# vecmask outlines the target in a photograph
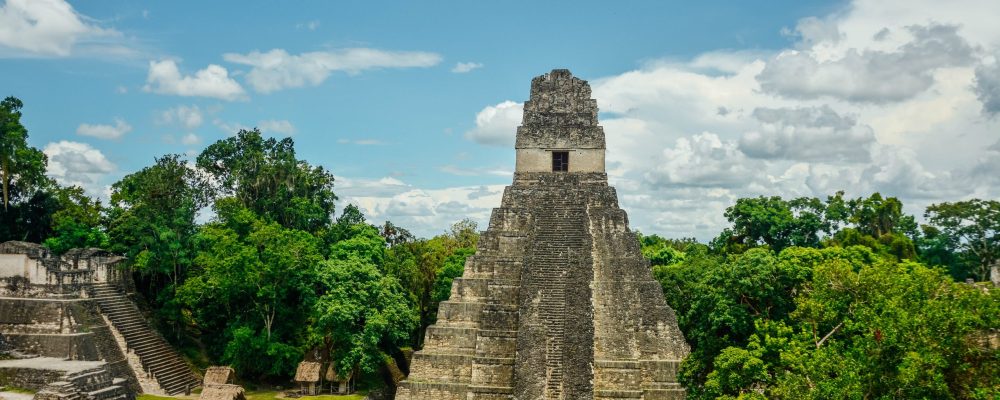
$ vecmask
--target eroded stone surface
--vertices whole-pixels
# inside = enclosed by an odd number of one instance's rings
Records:
[[[425,348],[415,354],[410,375],[398,388],[396,400],[599,399],[683,399],[685,391],[675,382],[679,361],[690,351],[667,304],[632,231],[604,171],[604,132],[597,123],[597,102],[590,98],[590,86],[561,69],[533,79],[530,99],[525,105],[524,121],[517,133],[518,162],[513,184],[505,189],[501,206],[493,211],[488,230],[482,234],[476,254],[468,258],[463,277],[454,281],[450,300],[441,303],[437,323],[426,330]],[[570,151],[569,172],[551,172],[550,151]]]

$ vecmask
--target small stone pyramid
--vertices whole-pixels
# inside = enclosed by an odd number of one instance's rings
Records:
[[[423,349],[414,354],[410,375],[397,389],[396,400],[684,399],[685,393],[676,381],[676,370],[689,349],[642,252],[635,234],[629,230],[626,212],[619,208],[615,189],[608,185],[605,170],[605,136],[597,121],[598,109],[587,82],[574,77],[568,70],[555,70],[532,80],[530,100],[525,103],[522,125],[517,130],[514,183],[505,189],[500,207],[493,210],[488,230],[482,234],[476,254],[468,259],[463,276],[454,281],[449,301],[441,302],[436,323],[427,329]]]

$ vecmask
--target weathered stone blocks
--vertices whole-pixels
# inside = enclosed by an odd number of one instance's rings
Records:
[[[504,190],[501,206],[492,212],[489,229],[481,235],[476,254],[468,259],[463,277],[454,280],[450,300],[440,304],[437,323],[426,330],[424,349],[416,353],[409,378],[398,388],[396,400],[445,400],[628,399],[664,400],[684,398],[684,390],[676,382],[677,367],[689,350],[677,325],[673,311],[665,303],[659,283],[653,279],[648,261],[642,257],[637,237],[629,230],[627,213],[619,208],[616,191],[608,185],[603,167],[604,131],[597,123],[597,108],[588,84],[561,69],[532,80],[531,99],[524,105],[524,121],[517,133],[518,162],[513,183]],[[548,151],[568,151],[571,157],[568,172],[546,170]],[[574,155],[598,154],[581,166],[573,164]]]

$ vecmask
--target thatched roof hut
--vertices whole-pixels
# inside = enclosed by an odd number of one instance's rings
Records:
[[[308,383],[319,382],[321,378],[321,370],[322,364],[317,362],[311,362],[303,361],[298,365],[294,379],[294,381]]]
[[[246,400],[244,388],[238,385],[226,384],[210,384],[205,385],[199,398],[201,400]]]
[[[327,369],[325,376],[326,381],[335,382],[347,381],[351,379],[353,375],[353,371],[349,371],[346,377],[340,377],[336,370],[335,366],[332,362]]]
[[[331,384],[331,392],[342,394],[347,394],[353,392],[353,383],[352,379],[354,375],[354,371],[349,371],[346,376],[342,377],[337,372],[334,364],[332,362],[328,367],[325,376],[325,380]]]
[[[318,394],[321,382],[322,363],[303,361],[298,365],[294,379],[294,381],[299,382],[301,394],[308,395],[314,395]]]
[[[203,383],[206,386],[212,384],[233,384],[234,382],[235,371],[231,368],[227,366],[210,366],[205,373]]]

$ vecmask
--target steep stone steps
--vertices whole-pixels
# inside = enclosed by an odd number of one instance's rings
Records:
[[[587,238],[586,211],[583,207],[565,205],[583,203],[567,197],[567,191],[548,191],[538,199],[535,210],[545,210],[534,215],[535,234],[532,240],[533,244],[528,256],[532,275],[540,292],[541,301],[538,307],[539,317],[545,328],[545,378],[544,399],[563,399],[564,371],[563,371],[566,328],[567,302],[566,292],[570,270],[579,264],[588,244]]]
[[[200,381],[176,352],[163,338],[150,327],[134,303],[110,284],[94,284],[90,289],[90,294],[98,303],[102,311],[124,338],[128,349],[133,350],[138,357],[144,370],[150,374],[167,394],[174,395],[183,394],[200,385]]]

